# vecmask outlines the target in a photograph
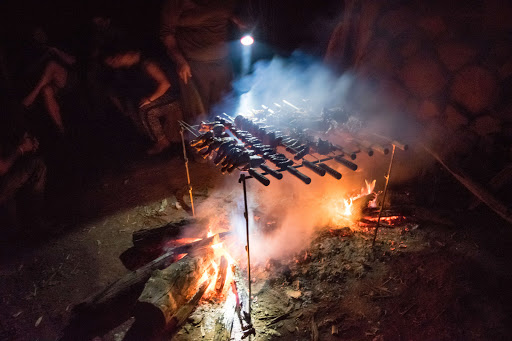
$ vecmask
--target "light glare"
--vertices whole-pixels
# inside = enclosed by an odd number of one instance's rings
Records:
[[[242,45],[247,46],[252,45],[254,42],[254,40],[252,36],[248,35],[245,36],[240,39]]]

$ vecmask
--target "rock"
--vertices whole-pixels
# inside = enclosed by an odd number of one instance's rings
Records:
[[[272,336],[281,337],[281,332],[280,334],[277,330],[271,329],[270,328],[265,330],[265,333]]]
[[[296,329],[295,325],[290,322],[287,321],[285,324],[285,326],[286,330],[290,333],[294,333],[296,330]]]
[[[196,326],[196,325],[200,324],[203,319],[203,315],[201,314],[195,313],[188,318],[188,319],[192,324],[192,325]]]
[[[471,125],[471,129],[479,135],[484,136],[495,133],[501,131],[501,122],[497,119],[487,115],[485,116],[481,116],[475,119]]]
[[[446,30],[446,25],[443,19],[439,16],[428,16],[430,17],[425,17],[421,18],[418,22],[418,26],[431,38],[434,38],[438,36]]]
[[[365,54],[363,56],[360,63],[364,75],[370,77],[376,77],[380,78],[384,75],[393,75],[395,68],[394,61],[396,60],[392,56],[389,43],[387,40],[380,39],[382,40],[375,41]]]
[[[383,79],[379,84],[379,89],[377,90],[378,106],[374,109],[386,111],[400,111],[405,109],[408,98],[408,93],[398,82],[391,79]]]
[[[447,69],[451,71],[455,71],[466,65],[473,60],[477,53],[474,49],[467,45],[459,42],[449,41],[441,44],[437,49],[440,60],[445,65]]]
[[[491,42],[492,47],[489,52],[489,57],[496,60],[500,64],[510,61],[512,57],[512,47],[510,43],[510,38],[508,35],[504,35],[499,37]]]
[[[297,299],[302,295],[301,291],[289,289],[287,291],[286,289],[286,294],[290,297]]]
[[[504,122],[508,123],[512,123],[512,103],[510,103],[510,104],[496,112],[495,114],[494,112],[494,116],[498,118]]]
[[[390,10],[384,13],[381,17],[378,23],[378,27],[384,31],[384,32],[393,37],[397,37],[412,27],[414,18],[414,14],[409,10],[405,8],[400,8],[395,10]]]
[[[446,77],[439,63],[430,58],[418,56],[407,60],[406,64],[400,72],[400,77],[408,89],[415,95],[422,98],[427,98],[433,95],[443,92],[447,81]]]
[[[405,58],[411,57],[419,51],[421,47],[421,44],[419,40],[411,39],[404,39],[404,43],[403,44],[400,48],[400,55]]]
[[[432,101],[426,100],[421,103],[421,104],[418,111],[418,117],[422,120],[428,120],[436,117],[440,115],[440,112],[438,104],[437,104]]]
[[[503,80],[511,76],[512,74],[512,60],[506,62],[499,68],[498,73],[501,79]]]
[[[466,126],[469,122],[469,119],[452,106],[450,105],[445,109],[446,123],[446,124],[452,127]]]
[[[462,69],[455,77],[452,85],[451,92],[452,99],[462,105],[470,111],[476,114],[487,108],[490,108],[494,103],[496,99],[497,85],[496,79],[490,72],[483,68],[478,66],[471,66]]]

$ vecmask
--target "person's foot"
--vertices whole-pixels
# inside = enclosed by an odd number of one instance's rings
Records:
[[[149,155],[155,155],[160,153],[171,145],[168,139],[164,138],[163,138],[158,141],[149,149],[148,149],[146,153]]]

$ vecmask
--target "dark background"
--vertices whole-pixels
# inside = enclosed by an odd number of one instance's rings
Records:
[[[80,0],[76,1],[68,0],[26,0],[22,1],[6,0],[0,6],[0,18],[3,44],[8,48],[27,36],[34,28],[40,26],[47,32],[51,43],[68,47],[72,50],[79,49],[84,40],[83,34],[84,28],[92,17],[100,15],[109,17],[128,35],[145,47],[152,48],[159,46],[158,39],[159,13],[162,0],[109,0],[105,1],[95,0],[90,1]],[[244,15],[256,24],[254,33],[257,38],[267,44],[273,52],[285,54],[299,48],[316,55],[323,55],[329,35],[339,15],[342,4],[341,0],[309,1],[283,0],[279,1],[265,0],[251,0],[243,2]]]

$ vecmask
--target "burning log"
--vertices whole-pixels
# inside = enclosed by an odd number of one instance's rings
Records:
[[[162,248],[166,241],[170,240],[179,236],[183,230],[183,227],[189,225],[193,223],[193,221],[188,219],[184,219],[177,222],[173,222],[157,228],[147,229],[142,229],[134,232],[132,236],[132,240],[134,247],[140,250],[152,250]]]
[[[195,309],[200,300],[201,299],[211,283],[212,279],[213,278],[209,277],[201,285],[196,293],[188,303],[182,306],[172,318],[167,327],[167,331],[171,333],[175,332],[180,328]]]
[[[211,245],[215,238],[223,238],[229,234],[229,232],[225,232],[195,242],[179,246],[169,250],[164,254],[138,269],[127,274],[104,289],[88,298],[83,302],[75,306],[72,311],[72,316],[68,325],[64,330],[60,340],[69,340],[90,339],[97,335],[101,335],[110,330],[124,321],[129,318],[137,299],[141,293],[147,280],[149,279],[154,271],[163,269],[169,266],[174,260],[176,255],[186,253],[192,250],[197,252],[206,246]],[[118,312],[114,316],[112,313],[114,310]]]
[[[165,331],[176,327],[183,322],[183,316],[190,313],[204,293],[207,287],[206,282],[209,284],[213,270],[211,265],[212,251],[208,248],[209,252],[189,254],[182,259],[163,270],[155,271],[147,282],[134,309],[136,320],[125,339],[130,340],[141,340],[154,339]],[[180,312],[181,308],[186,306],[189,301],[188,307]],[[210,274],[203,280],[203,274]],[[199,286],[198,295],[194,294]],[[179,311],[180,315],[176,316]]]
[[[252,325],[251,317],[249,313],[249,298],[247,288],[244,283],[245,282],[238,267],[234,265],[232,267],[233,279],[231,286],[232,291],[235,296],[235,299],[226,301],[223,311],[224,311],[224,315],[219,317],[216,322],[213,341],[230,341],[234,322],[235,322],[235,317],[238,317],[241,328],[244,332],[244,335],[254,334],[255,331]]]
[[[225,256],[221,256],[217,278],[216,284],[215,285],[215,289],[218,293],[222,292],[223,288],[224,288],[224,284],[226,280],[228,265],[228,261]]]

